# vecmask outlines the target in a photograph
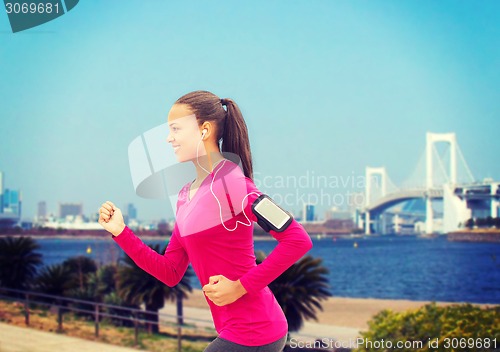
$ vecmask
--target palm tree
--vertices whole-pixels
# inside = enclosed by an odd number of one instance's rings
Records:
[[[99,302],[103,302],[104,296],[116,291],[116,283],[115,278],[117,274],[117,265],[113,264],[106,264],[108,265],[101,266],[96,272],[89,275],[87,283],[91,290],[94,294],[95,300]]]
[[[88,274],[86,289],[83,290],[79,289],[73,292],[73,297],[79,299],[92,301],[102,303],[118,305],[126,305],[118,297],[116,293],[116,280],[115,280],[118,270],[118,266],[115,264],[107,264],[100,267],[96,272]],[[105,313],[113,315],[124,315],[123,310],[108,307],[104,309]],[[118,325],[118,324],[123,325],[123,319],[116,319],[112,318],[111,320]],[[139,308],[136,306],[131,307],[129,304],[128,308]],[[127,317],[131,315],[128,313]]]
[[[330,296],[328,279],[326,275],[328,274],[328,269],[322,265],[322,259],[308,255],[303,257],[272,282],[269,286],[281,307],[287,319],[289,328],[289,332],[297,331],[302,327],[304,320],[312,319],[317,320],[316,313],[317,309],[322,310],[321,301],[326,299]],[[266,255],[263,251],[258,251],[255,257],[258,265],[265,259]]]
[[[39,292],[59,296],[64,296],[87,301],[96,301],[94,287],[88,284],[91,276],[96,273],[96,264],[92,259],[81,256],[69,258],[62,263],[44,267],[35,281],[35,289]],[[73,303],[74,307],[84,310],[90,310],[92,313],[84,314],[80,312],[76,314],[90,317],[93,316],[93,305],[81,303]],[[65,306],[65,301],[57,299],[55,303]],[[53,303],[55,300],[47,300]]]
[[[52,264],[54,265],[44,266],[41,270],[35,281],[34,289],[38,292],[50,295],[63,296],[69,288],[68,281],[68,277],[70,273],[67,267],[61,264]]]
[[[72,289],[78,290],[82,291],[87,289],[87,285],[90,275],[97,271],[97,266],[94,260],[90,258],[83,256],[77,256],[66,259],[62,264],[70,271],[70,276],[68,279],[68,284],[71,290]]]
[[[132,319],[133,314],[128,309],[130,308],[137,309],[141,308],[138,305],[128,304],[118,295],[116,291],[114,291],[107,294],[103,297],[103,303],[116,307],[105,307],[104,312],[112,317],[109,318],[114,325],[121,326],[130,327],[134,326]],[[124,309],[118,308],[123,307]]]
[[[35,251],[41,248],[39,244],[30,237],[6,237],[0,239],[0,285],[4,287],[19,289],[24,289],[29,287],[32,280],[36,275],[38,267],[42,262],[42,255]]]
[[[135,264],[130,257],[125,256],[125,265],[119,266],[117,278],[118,293],[123,300],[130,304],[144,304],[147,312],[146,319],[151,322],[148,325],[150,332],[159,333],[159,317],[158,312],[164,305],[166,299],[174,301],[181,302],[177,307],[178,322],[182,323],[182,299],[187,297],[186,291],[191,293],[192,289],[189,278],[193,275],[189,267],[179,284],[173,287],[169,287],[144,271]],[[159,245],[152,245],[151,248],[159,253]]]
[[[34,282],[33,287],[34,290],[41,293],[60,297],[65,296],[69,288],[68,279],[70,273],[67,267],[62,264],[54,264],[52,265],[44,266],[40,271]],[[65,304],[64,300],[49,298],[39,298],[39,300],[48,302],[49,303],[64,306]]]

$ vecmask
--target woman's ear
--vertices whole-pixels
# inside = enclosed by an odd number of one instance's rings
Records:
[[[213,129],[212,128],[212,124],[209,122],[207,121],[203,123],[201,127],[202,139],[204,140],[208,138],[210,136]]]

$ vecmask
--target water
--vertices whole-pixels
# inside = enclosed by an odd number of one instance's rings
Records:
[[[347,297],[462,302],[485,303],[500,304],[500,243],[476,243],[450,242],[444,237],[425,239],[412,236],[383,236],[376,237],[325,239],[313,239],[314,247],[309,253],[316,257],[322,257],[325,265],[329,270],[329,278],[333,296]],[[122,255],[122,251],[111,239],[39,239],[45,264],[58,263],[71,256],[86,255],[101,263],[116,259]],[[269,252],[276,246],[276,241],[255,241],[255,249]],[[200,288],[196,277],[193,281],[193,287]],[[148,241],[164,245],[165,240]],[[92,250],[91,254],[85,253],[89,245]]]

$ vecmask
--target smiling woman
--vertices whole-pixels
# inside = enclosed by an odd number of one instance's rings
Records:
[[[208,352],[229,351],[262,351],[275,352],[282,351],[286,341],[288,326],[285,316],[268,285],[307,252],[312,246],[312,241],[301,225],[291,218],[279,231],[268,230],[278,243],[274,250],[260,265],[256,265],[253,242],[253,222],[259,221],[251,206],[262,196],[252,180],[253,172],[247,127],[238,106],[230,99],[221,99],[212,93],[204,91],[195,91],[178,99],[168,114],[169,134],[167,140],[172,146],[179,162],[192,161],[196,169],[197,178],[183,186],[178,195],[175,227],[164,255],[158,254],[143,243],[124,223],[121,210],[108,200],[100,209],[99,223],[108,231],[112,233],[116,242],[141,268],[169,286],[174,286],[181,280],[190,262],[202,287],[219,335],[204,351]],[[241,163],[230,161],[228,155],[236,155]]]
[[[198,156],[202,156],[206,154],[204,146],[201,151],[199,145],[202,140],[195,114],[194,116],[185,105],[174,105],[170,112],[168,122],[170,132],[166,141],[171,144],[179,162],[193,161],[196,157],[195,149],[198,153]]]

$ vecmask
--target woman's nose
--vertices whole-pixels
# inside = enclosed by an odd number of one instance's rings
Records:
[[[171,138],[171,133],[169,133],[166,140],[168,142],[166,143],[171,143],[173,140],[172,136]]]

